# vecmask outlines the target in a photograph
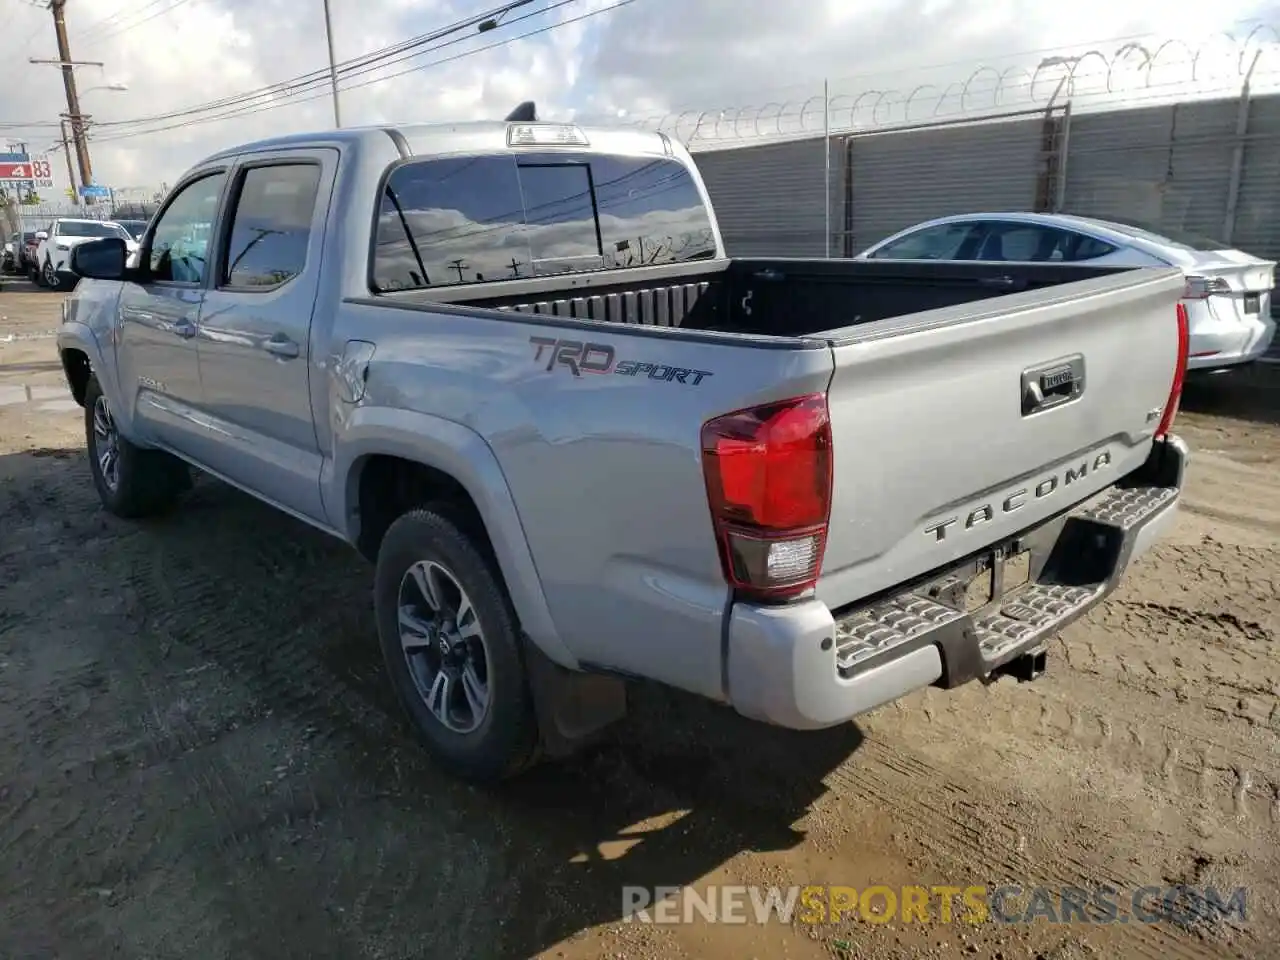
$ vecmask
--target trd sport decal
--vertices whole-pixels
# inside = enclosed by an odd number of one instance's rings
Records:
[[[651,380],[698,386],[706,378],[712,376],[712,372],[635,360],[617,360],[612,345],[533,336],[529,339],[536,348],[534,362],[545,361],[548,372],[561,365],[565,367],[576,377],[591,374],[599,375],[644,376]]]

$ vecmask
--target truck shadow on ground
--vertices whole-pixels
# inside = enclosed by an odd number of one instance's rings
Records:
[[[623,914],[623,888],[688,885],[745,851],[786,850],[805,841],[798,822],[825,791],[823,778],[852,755],[863,739],[854,724],[806,735],[768,728],[700,699],[652,687],[633,690],[630,715],[603,744],[570,761],[543,765],[516,781],[485,791],[450,781],[432,766],[407,729],[384,678],[373,628],[369,567],[346,547],[216,481],[202,479],[173,515],[138,524],[104,515],[91,488],[83,449],[43,449],[0,457],[0,528],[17,533],[0,547],[0,652],[24,679],[0,704],[0,759],[13,774],[0,800],[0,943],[44,944],[59,955],[526,957]],[[54,840],[30,828],[31,817],[61,824]]]
[[[1180,408],[1189,412],[1246,420],[1265,425],[1280,424],[1280,363],[1257,363],[1245,368],[1225,374],[1187,377]]]

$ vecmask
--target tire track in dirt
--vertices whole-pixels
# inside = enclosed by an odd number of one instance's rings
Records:
[[[929,851],[935,861],[948,866],[953,876],[972,877],[992,885],[1007,883],[1053,887],[1109,885],[1121,891],[1131,891],[1151,883],[1151,876],[1139,874],[1118,860],[1069,846],[1051,846],[1041,842],[1031,822],[1056,818],[1059,811],[1028,800],[1027,794],[993,790],[990,786],[967,783],[952,769],[944,769],[882,741],[869,741],[866,749],[830,776],[828,783],[853,811],[867,804],[892,811],[895,828]],[[1205,942],[1164,925],[1130,924],[1125,930],[1128,955],[1163,960],[1178,958],[1193,960],[1221,955],[1222,945]],[[1121,843],[1100,826],[1095,831],[1101,845]],[[997,822],[994,813],[1018,810],[1018,821]],[[1030,803],[1038,809],[1027,812]]]
[[[41,818],[56,828],[39,833],[6,831],[9,851],[27,861],[65,861],[75,847],[100,844],[102,836],[129,831],[129,824],[104,823],[99,811],[136,792],[149,775],[179,776],[187,814],[180,818],[166,805],[151,811],[156,823],[182,824],[180,848],[152,830],[135,837],[128,861],[86,881],[101,888],[136,888],[139,878],[162,866],[174,867],[196,852],[207,871],[219,871],[234,882],[231,865],[259,855],[264,835],[324,816],[348,816],[366,790],[295,794],[287,783],[269,802],[246,782],[242,751],[225,752],[260,721],[309,722],[315,737],[304,736],[304,748],[316,755],[338,750],[368,755],[405,739],[385,714],[351,690],[348,676],[333,677],[318,653],[326,631],[360,616],[368,598],[351,596],[368,574],[351,578],[354,555],[345,550],[217,485],[185,505],[191,512],[141,527],[121,525],[139,536],[117,538],[95,580],[105,592],[124,597],[125,614],[104,625],[116,644],[108,665],[103,656],[88,659],[77,671],[88,679],[108,670],[119,688],[116,697],[139,707],[129,726],[141,732],[121,741],[120,730],[94,738],[114,745],[55,772],[43,767],[24,774],[40,785]],[[213,725],[194,722],[190,711],[173,709],[175,692],[153,682],[177,661],[248,686],[251,694],[239,713],[212,712]],[[52,697],[34,697],[25,702],[42,708],[28,719],[57,741],[67,730]],[[73,555],[53,560],[61,575],[51,578],[25,567],[33,583],[65,581],[70,565],[90,573],[92,565]],[[234,896],[215,896],[205,907],[229,917],[237,914]],[[95,501],[70,491],[62,506],[98,511]],[[232,923],[217,932],[233,941],[252,934]],[[255,596],[239,596],[245,577],[265,587]],[[75,917],[58,910],[61,929],[77,929]],[[173,786],[157,782],[156,797],[172,796]],[[68,683],[65,672],[49,680],[55,691]],[[211,699],[225,700],[225,690],[210,691]],[[379,732],[369,738],[370,716]],[[270,734],[281,749],[281,732]]]
[[[83,701],[85,694],[96,694],[105,680],[99,664],[103,638],[120,626],[122,608],[117,594],[103,586],[101,574],[103,556],[140,531],[102,514],[92,490],[82,449],[33,450],[7,462],[8,470],[18,473],[0,486],[0,528],[7,530],[0,562],[0,606],[15,613],[0,621],[0,647],[10,659],[10,682],[4,686],[3,702],[13,708],[0,714],[0,736],[21,738],[37,743],[54,740],[74,718],[71,701]],[[39,646],[31,646],[25,639],[32,628],[55,633]],[[93,626],[88,646],[81,635],[87,623]],[[58,651],[76,649],[78,656],[67,658]],[[39,610],[38,624],[26,611]]]
[[[1273,692],[1277,670],[1272,626],[1222,606],[1225,590],[1241,590],[1240,575],[1248,576],[1248,600],[1273,596],[1268,566],[1275,551],[1222,548],[1217,562],[1207,562],[1202,551],[1165,546],[1177,577],[1188,564],[1197,572],[1187,578],[1191,600],[1163,589],[1163,599],[1145,599],[1141,566],[1132,584],[1053,645],[1060,655],[1047,676],[1031,686],[1003,682],[953,691],[931,691],[867,717],[868,730],[884,736],[840,771],[836,779],[852,795],[889,806],[910,824],[910,833],[936,857],[961,866],[983,865],[1000,875],[1057,883],[1104,877],[1114,885],[1137,887],[1153,880],[1117,859],[1088,851],[1118,845],[1124,838],[1107,829],[1105,810],[1093,820],[1091,842],[1059,843],[1034,862],[1020,852],[1019,844],[1037,842],[1034,822],[1015,840],[1009,825],[991,829],[979,811],[1001,809],[1000,794],[982,786],[999,780],[990,764],[971,780],[950,761],[938,767],[893,745],[906,740],[929,747],[930,755],[956,753],[954,737],[965,736],[976,760],[983,750],[1013,747],[1018,756],[1047,764],[1046,749],[1064,755],[1082,779],[1102,760],[1121,777],[1136,773],[1173,816],[1232,845],[1275,850],[1280,812],[1280,762],[1270,708],[1258,714],[1233,714],[1215,709],[1217,699],[1236,699],[1241,691]],[[1144,927],[1125,931],[1144,956],[1209,956],[1225,946],[1166,929]],[[1191,697],[1164,682],[1150,661],[1161,653],[1170,658],[1185,682],[1197,685]],[[1007,771],[1008,781],[1033,790],[1034,781],[1020,778],[1016,761]],[[1059,815],[1054,798],[1046,797],[1046,823]],[[875,770],[868,770],[864,758],[875,753]],[[1012,794],[1016,810],[1026,803]]]
[[[896,844],[907,860],[920,858],[948,874],[948,882],[1012,883],[1058,887],[1108,883],[1125,892],[1153,883],[1153,874],[1116,851],[1135,850],[1127,835],[1105,828],[1112,812],[1102,803],[1072,809],[1072,815],[1103,826],[1091,828],[1092,851],[1080,843],[1061,843],[1055,829],[1046,836],[1041,826],[1061,821],[1062,809],[1017,788],[1016,773],[1010,772],[1011,789],[991,788],[991,778],[979,780],[948,764],[938,764],[899,743],[916,737],[923,712],[919,703],[879,711],[862,747],[825,777],[829,800],[842,810],[837,819],[845,835],[857,835],[862,843]],[[742,756],[721,756],[713,745],[702,759],[694,748],[681,763],[655,762],[628,752],[628,765],[640,770],[643,780],[672,792],[684,804],[713,808],[749,835],[796,806],[793,795],[805,792],[791,777],[802,774],[804,765],[782,756],[774,767],[772,735],[762,735],[750,770],[775,774],[779,781],[753,779],[748,790],[737,782]],[[1223,943],[1201,940],[1199,932],[1133,924],[1123,930],[1130,955],[1158,958],[1200,958],[1222,955]],[[932,724],[946,733],[963,729],[960,713],[949,722]],[[698,742],[715,744],[715,731],[698,730]],[[1006,732],[1013,730],[1008,712],[995,723]],[[985,702],[1001,699],[976,689]],[[936,700],[945,701],[953,695],[936,690]],[[685,724],[690,719],[682,715],[667,721]]]
[[[1280,781],[1276,756],[1267,752],[1267,743],[1215,733],[1194,710],[1181,712],[1167,720],[1147,710],[1145,718],[1122,717],[1089,704],[1087,699],[1125,701],[1125,690],[1100,691],[1097,682],[1074,680],[1050,674],[1029,688],[1015,688],[1012,681],[1003,681],[979,702],[942,692],[929,698],[927,723],[940,728],[937,738],[975,723],[1003,731],[1015,731],[1027,745],[1070,749],[1084,766],[1105,762],[1114,770],[1140,777],[1155,794],[1198,805],[1201,810],[1215,813],[1247,836],[1280,825]]]
[[[1217,809],[1265,823],[1276,823],[1280,794],[1280,711],[1280,668],[1275,643],[1280,616],[1280,549],[1202,538],[1195,544],[1172,542],[1160,545],[1152,557],[1159,563],[1141,564],[1126,588],[1054,643],[1068,669],[1063,690],[1088,706],[1078,708],[1068,730],[1114,728],[1114,718],[1095,707],[1102,703],[1125,703],[1136,696],[1150,705],[1125,724],[1129,737],[1087,737],[1089,746],[1117,752],[1119,760],[1138,756],[1149,781],[1203,795],[1212,788]],[[1110,696],[1086,695],[1100,683]]]

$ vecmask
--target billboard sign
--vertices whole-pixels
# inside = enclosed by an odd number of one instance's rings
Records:
[[[24,152],[0,153],[0,191],[14,193],[20,203],[35,202],[39,190],[48,190],[53,188],[52,164],[46,155],[32,156]]]
[[[29,157],[25,155],[10,155],[0,155],[0,182],[13,186],[26,186],[36,188],[49,188],[53,187],[52,166],[47,157]]]

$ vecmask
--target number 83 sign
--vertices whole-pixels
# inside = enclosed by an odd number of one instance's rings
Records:
[[[30,158],[27,162],[0,162],[0,182],[10,181],[20,183],[32,182],[36,188],[49,188],[53,186],[52,166],[47,157]]]

